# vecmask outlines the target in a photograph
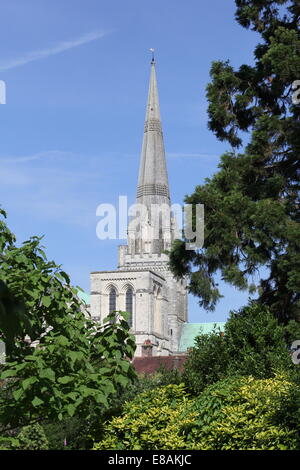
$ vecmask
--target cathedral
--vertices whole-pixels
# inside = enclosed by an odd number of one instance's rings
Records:
[[[168,256],[165,252],[169,250],[176,235],[176,221],[172,214],[160,111],[154,58],[151,63],[150,81],[147,105],[136,198],[136,207],[142,207],[138,224],[128,223],[128,243],[119,247],[119,261],[117,269],[113,271],[99,271],[91,273],[90,313],[93,318],[101,321],[110,313],[117,310],[130,312],[130,324],[132,332],[135,336],[137,345],[136,356],[170,356],[178,353],[181,333],[183,326],[188,320],[187,292],[185,280],[176,281],[168,267]]]
[[[201,333],[210,333],[216,326],[223,330],[225,323],[188,323],[188,305],[187,284],[185,280],[176,280],[169,269],[166,251],[170,249],[173,240],[179,237],[176,221],[172,213],[165,153],[156,77],[155,62],[153,57],[151,64],[150,80],[147,105],[136,197],[136,205],[140,217],[129,221],[127,233],[127,245],[119,245],[119,258],[117,270],[92,272],[90,277],[91,287],[90,295],[82,298],[92,318],[101,322],[107,315],[116,311],[127,311],[130,315],[129,321],[131,333],[135,335],[137,349],[135,355],[135,360],[150,358],[165,359],[173,357],[173,362],[181,358],[194,343],[194,338]],[[147,362],[141,366],[146,370]]]

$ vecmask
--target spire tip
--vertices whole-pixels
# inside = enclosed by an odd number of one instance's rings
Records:
[[[152,58],[151,63],[152,64],[154,65],[155,63],[155,59],[154,55],[155,49],[151,48],[149,49],[152,54]]]

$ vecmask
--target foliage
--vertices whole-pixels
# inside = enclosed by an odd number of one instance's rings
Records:
[[[18,447],[19,450],[49,450],[49,444],[42,426],[38,424],[23,427],[20,433],[18,434],[17,438],[19,442]]]
[[[89,448],[91,444],[91,439],[89,436],[90,427],[84,418],[80,419],[75,416],[64,419],[61,421],[44,422],[43,427],[46,437],[49,443],[49,449],[54,450],[85,450]],[[99,422],[99,414],[97,414],[97,419]]]
[[[167,385],[178,385],[183,383],[182,372],[177,368],[169,369],[161,364],[159,368],[152,374],[139,373],[137,379],[134,384],[130,385],[127,390],[133,399],[137,394]]]
[[[299,417],[300,387],[290,382],[283,374],[269,379],[256,379],[252,377],[235,377],[227,378],[208,387],[197,397],[192,399],[186,392],[184,385],[170,385],[139,394],[133,401],[126,403],[121,416],[112,418],[105,426],[104,438],[94,445],[94,450],[157,450],[161,449],[192,450],[267,450],[295,449],[299,448],[299,423],[295,426],[296,417]],[[290,415],[296,412],[294,419],[290,421]],[[288,412],[285,406],[289,403]],[[293,401],[296,396],[298,401]]]
[[[185,429],[193,422],[195,415],[191,412],[187,412],[187,407],[190,402],[190,398],[186,393],[183,384],[179,385],[170,385],[158,388],[140,394],[132,401],[125,403],[121,416],[114,418],[106,424],[104,438],[94,446],[94,450],[112,449],[121,450],[133,450],[186,449]]]
[[[138,374],[134,380],[125,388],[120,389],[110,400],[108,408],[102,410],[101,414],[98,413],[91,416],[89,427],[90,429],[90,434],[86,436],[86,420],[82,422],[78,419],[77,430],[74,426],[74,432],[67,441],[69,442],[68,447],[79,448],[91,449],[92,441],[99,441],[103,439],[106,431],[105,422],[109,421],[115,417],[120,416],[123,411],[124,404],[133,400],[140,394],[159,388],[165,385],[182,383],[182,374],[176,369],[167,371],[164,367],[160,367],[154,374]],[[60,426],[57,426],[59,432]],[[60,446],[62,441],[60,440]]]
[[[18,448],[19,442],[17,438],[6,436],[0,436],[0,450],[14,450]]]
[[[285,416],[285,402],[296,385],[290,382],[283,376],[279,375],[270,379],[256,379],[252,377],[234,378],[228,378],[209,387],[194,401],[192,409],[197,412],[197,418],[194,425],[189,434],[187,440],[191,449],[206,450],[282,450],[287,449],[291,450],[299,448],[299,432],[289,423],[282,422],[278,419],[280,414]],[[297,386],[297,394],[299,398],[300,391],[299,386]]]
[[[183,378],[182,377],[183,373],[177,368],[175,367],[172,369],[168,369],[162,365],[156,370],[155,376],[157,379],[159,387],[160,386],[162,386],[174,384],[178,385],[182,383],[183,382]]]
[[[254,52],[255,65],[243,65],[236,71],[228,62],[213,62],[211,70],[211,82],[207,87],[209,126],[219,140],[228,142],[232,148],[220,158],[219,171],[202,186],[197,186],[193,194],[185,198],[185,202],[191,204],[205,204],[205,223],[204,248],[193,251],[185,251],[185,241],[176,241],[170,254],[170,266],[177,277],[190,276],[189,290],[200,298],[200,305],[212,311],[221,295],[215,276],[220,275],[223,280],[240,289],[247,289],[251,292],[257,291],[260,303],[269,306],[273,314],[284,323],[300,315],[300,257],[299,190],[300,108],[293,98],[293,83],[300,78],[300,43],[299,28],[300,6],[297,0],[236,0],[237,9],[236,16],[238,22],[245,28],[250,27],[260,35],[261,39]],[[253,277],[260,274],[260,280],[255,285]]]
[[[280,370],[295,375],[299,378],[299,374],[291,360],[289,348],[294,340],[300,338],[300,325],[295,322],[285,327],[276,320],[266,307],[263,307],[253,301],[251,304],[237,312],[232,312],[225,326],[224,335],[215,331],[208,335],[199,335],[195,341],[195,346],[191,350],[186,361],[183,378],[190,391],[196,394],[202,391],[206,386],[226,377],[234,375],[251,375],[257,378],[268,378],[274,376],[275,372]]]
[[[21,363],[17,361],[5,364],[2,371],[1,379],[9,379],[0,397],[0,421],[7,426],[19,426],[42,416],[45,419],[62,419],[72,415],[83,416],[88,420],[91,413],[108,406],[108,398],[115,394],[119,387],[125,387],[134,377],[135,373],[127,358],[132,357],[134,350],[134,340],[128,334],[128,323],[122,319],[118,322],[112,322],[110,317],[102,330],[79,318],[70,318],[68,322],[69,336],[62,335],[59,331],[50,330],[44,338],[43,345],[36,348],[31,355],[26,355]]]
[[[76,317],[82,306],[77,294],[78,290],[71,286],[69,276],[57,265],[52,261],[48,261],[43,248],[40,244],[41,238],[33,237],[23,243],[20,247],[16,245],[16,238],[9,230],[5,222],[6,213],[0,209],[0,246],[1,281],[0,290],[0,316],[3,320],[0,324],[0,337],[6,344],[6,352],[8,360],[21,359],[27,354],[31,354],[33,342],[38,341],[42,344],[47,332],[52,329],[66,335],[68,326],[68,320],[70,316]]]
[[[6,351],[9,355],[14,348],[14,341],[16,337],[21,336],[24,332],[31,333],[30,324],[28,319],[25,305],[23,301],[14,297],[4,282],[0,279],[0,331],[2,334],[0,338],[5,339],[6,345]]]
[[[15,244],[15,240],[2,220],[0,226],[0,242],[2,249],[0,253],[1,276],[13,298],[25,305],[27,319],[31,328],[24,327],[14,328],[15,323],[14,312],[10,309],[1,317],[6,320],[0,324],[0,338],[10,347],[6,363],[1,369],[0,380],[4,380],[0,396],[0,421],[6,429],[20,427],[41,420],[61,420],[75,415],[79,418],[84,417],[88,423],[90,417],[102,412],[103,407],[109,407],[108,400],[131,382],[135,377],[135,372],[128,359],[133,357],[135,346],[134,336],[130,335],[125,313],[115,312],[105,319],[102,326],[85,317],[76,289],[72,288],[69,277],[53,262],[49,262],[39,243],[40,239],[34,237],[18,248]],[[14,332],[8,338],[7,331]]]
[[[195,338],[195,346],[189,350],[187,361],[185,362],[183,379],[190,391],[194,394],[201,392],[207,386],[226,377],[229,358],[228,354],[227,343],[221,333],[216,329],[210,334],[201,334]]]
[[[289,332],[288,327],[278,323],[277,319],[270,313],[269,309],[254,302],[250,304],[236,313],[232,312],[230,317],[225,326],[225,337],[227,344],[227,349],[230,360],[228,366],[228,374],[252,375],[258,378],[267,378],[273,376],[275,372],[279,370],[288,372],[294,369],[289,351],[292,341],[300,337],[300,324],[295,322],[293,332]]]

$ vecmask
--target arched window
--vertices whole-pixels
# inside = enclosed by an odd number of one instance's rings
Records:
[[[125,309],[130,315],[128,321],[129,326],[132,327],[133,319],[133,291],[131,287],[129,287],[126,292],[126,305]]]
[[[153,321],[154,331],[160,334],[164,334],[164,321],[162,309],[162,294],[161,289],[162,288],[158,287],[156,293],[154,301],[154,317]]]
[[[110,314],[116,311],[116,294],[117,296],[116,290],[113,286],[110,290],[109,295],[109,314]]]

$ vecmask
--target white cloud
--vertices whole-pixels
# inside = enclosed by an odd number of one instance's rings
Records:
[[[0,62],[0,71],[9,70],[19,66],[51,56],[55,55],[99,39],[105,36],[110,33],[107,31],[95,31],[84,34],[74,40],[64,41],[59,43],[50,48],[34,51],[27,53],[20,57],[2,62]]]
[[[31,155],[19,157],[11,156],[4,157],[0,157],[0,163],[19,163],[43,159],[51,157],[64,157],[70,155],[72,155],[71,152],[65,152],[56,150],[52,150],[50,151],[46,151]]]
[[[7,211],[15,214],[27,221],[33,218],[41,220],[53,221],[71,226],[92,227],[95,223],[95,210],[100,201],[107,196],[101,191],[101,182],[110,179],[114,172],[111,163],[112,155],[87,155],[55,150],[24,156],[0,156],[0,203]],[[101,161],[101,172],[98,166]],[[115,159],[116,166],[119,159]]]

